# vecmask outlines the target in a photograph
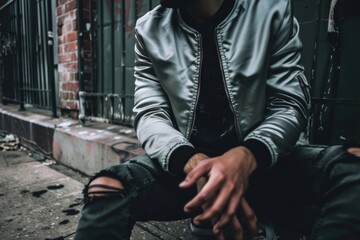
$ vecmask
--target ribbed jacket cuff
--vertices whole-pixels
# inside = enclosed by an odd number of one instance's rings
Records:
[[[193,147],[189,146],[185,145],[187,146],[181,146],[175,149],[171,154],[169,160],[169,172],[177,176],[185,176],[185,174],[183,170],[186,164],[191,157],[197,153],[197,152]]]
[[[243,146],[247,148],[251,151],[255,158],[257,162],[257,169],[260,170],[264,170],[270,167],[271,165],[271,155],[269,150],[265,144],[260,141],[252,139],[251,139],[244,142]]]

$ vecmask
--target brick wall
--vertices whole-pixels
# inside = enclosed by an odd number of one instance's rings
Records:
[[[79,99],[78,94],[79,90],[78,69],[78,40],[77,17],[77,0],[57,0],[57,15],[58,37],[58,60],[60,105],[62,116],[69,116],[76,119],[78,117],[79,103]]]

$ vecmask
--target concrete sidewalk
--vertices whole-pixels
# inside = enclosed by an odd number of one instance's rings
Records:
[[[83,185],[87,182],[87,178],[79,172],[91,175],[108,166],[119,164],[125,160],[137,155],[144,153],[132,128],[123,126],[92,122],[81,124],[75,120],[59,118],[55,119],[44,114],[27,111],[19,111],[17,106],[5,105],[0,104],[0,130],[18,137],[15,146],[0,146],[0,153],[0,240],[25,239],[43,240],[48,239],[59,240],[73,238],[80,213]],[[189,229],[189,220],[170,222],[157,222],[137,223],[132,234],[132,239],[136,240],[145,239],[159,239],[170,240],[177,239],[196,240],[201,239],[192,235]],[[28,150],[19,151],[19,144],[44,155],[34,154],[30,158]],[[44,156],[51,159],[46,162]]]
[[[6,151],[0,152],[0,239],[5,240],[21,239],[42,240],[68,240],[73,239],[82,206],[82,192],[83,186],[87,181],[87,177],[64,166],[57,164],[52,159],[41,158],[41,155],[32,154],[27,150],[22,148],[17,150]],[[133,231],[131,239],[138,240],[143,239],[147,240],[158,239],[170,240],[179,239],[199,240],[200,238],[193,236],[189,230],[189,223],[187,219],[183,221],[167,222],[157,222],[137,223]]]

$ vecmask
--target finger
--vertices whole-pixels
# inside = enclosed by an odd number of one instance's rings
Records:
[[[236,211],[238,208],[240,204],[241,198],[243,194],[243,191],[240,190],[234,194],[229,201],[227,210],[223,213],[220,219],[214,226],[215,230],[216,228],[220,229],[222,228],[229,223],[229,222],[235,215]]]
[[[256,239],[257,235],[257,220],[256,216],[254,212],[244,197],[241,200],[241,208],[243,212],[246,221],[247,221],[249,229],[249,233],[250,239]]]
[[[243,240],[243,229],[240,223],[240,222],[236,216],[235,215],[232,219],[230,227],[231,231],[231,236],[233,236],[232,239],[237,240]]]
[[[220,240],[222,236],[224,238],[222,239],[226,239],[228,237],[229,239],[236,240],[243,240],[243,229],[240,223],[240,222],[236,216],[234,216],[229,223],[229,225],[225,228],[227,229],[223,229],[216,231],[216,235]]]
[[[207,176],[211,168],[210,164],[207,163],[209,162],[205,160],[200,163],[192,170],[188,173],[185,179],[179,185],[180,188],[187,188],[191,186],[196,182],[202,177]]]
[[[237,208],[237,207],[233,208],[232,212],[228,210],[224,211],[225,206],[228,204],[230,198],[230,201],[236,201],[238,206],[240,199],[241,195],[240,193],[234,193],[236,190],[236,186],[229,183],[225,186],[227,187],[222,187],[220,192],[217,196],[215,201],[210,208],[206,209],[202,215],[197,220],[202,221],[215,218],[213,217],[221,214],[222,216],[221,220],[222,224],[223,225],[219,226],[217,222],[217,226],[220,228],[228,223],[233,215],[234,215]],[[235,194],[235,196],[231,196],[234,195]]]
[[[215,236],[216,240],[225,240],[225,237],[222,230],[215,233],[214,229],[213,228],[213,232]],[[211,220],[213,227],[216,222],[218,222],[219,218],[219,217],[217,216],[215,217]]]
[[[207,182],[196,196],[185,205],[184,210],[187,212],[189,212],[200,207],[208,202],[213,199],[216,199],[216,196],[219,190],[222,187],[223,177],[219,177],[215,174],[211,176]]]
[[[207,182],[207,178],[205,177],[201,177],[196,183],[198,193],[199,192],[200,192],[206,183]]]
[[[215,234],[216,240],[225,240],[225,238],[223,232],[219,232],[218,234]]]
[[[357,147],[351,147],[353,148],[348,148],[347,151],[351,154],[356,155],[354,156],[360,157],[360,147],[355,148]]]

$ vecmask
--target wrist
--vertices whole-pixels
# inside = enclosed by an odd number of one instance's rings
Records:
[[[243,147],[245,150],[247,156],[250,160],[251,162],[251,166],[253,172],[258,166],[258,163],[255,157],[255,156],[251,150],[246,147]]]
[[[255,170],[257,167],[258,166],[257,161],[254,155],[251,150],[246,147],[242,146],[240,146],[233,149],[235,151],[240,151],[236,154],[234,155],[239,156],[243,156],[243,160],[244,158],[245,160],[246,158],[248,167],[251,172],[255,171]]]
[[[202,153],[198,153],[196,154],[195,154],[188,160],[183,169],[184,173],[186,174],[188,173],[194,168],[198,165],[198,163],[205,159],[206,159],[210,158],[206,155]]]

